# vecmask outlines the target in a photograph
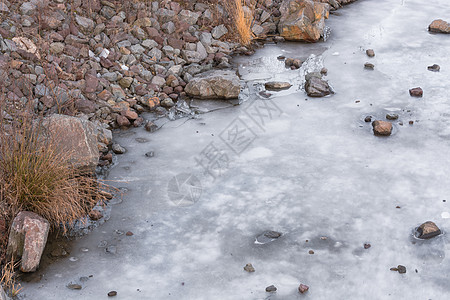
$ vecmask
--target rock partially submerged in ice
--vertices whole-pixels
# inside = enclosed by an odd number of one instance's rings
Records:
[[[441,234],[441,231],[435,223],[431,221],[427,221],[419,226],[416,230],[417,232],[416,237],[417,237],[421,239],[428,239],[432,238]]]
[[[392,129],[392,123],[387,121],[375,120],[377,121],[372,122],[373,130],[374,134],[378,136],[387,136],[391,135]]]
[[[282,233],[274,231],[267,231],[265,232],[264,232],[256,238],[255,243],[256,244],[266,244],[271,242],[279,238],[282,234]]]
[[[332,94],[333,92],[327,81],[326,81],[322,79],[322,75],[320,73],[314,72],[315,73],[310,73],[306,75],[306,77],[305,90],[308,96],[313,97],[323,97]]]
[[[278,90],[282,90],[289,89],[292,85],[288,82],[273,81],[265,83],[265,88],[268,90],[274,90],[274,91]]]
[[[185,90],[189,96],[201,99],[237,99],[240,92],[240,83],[239,78],[234,71],[229,71],[215,70],[206,72],[194,78],[186,85]]]
[[[429,26],[428,29],[430,32],[441,33],[450,33],[450,24],[447,22],[441,19],[436,19],[438,20],[434,20]]]

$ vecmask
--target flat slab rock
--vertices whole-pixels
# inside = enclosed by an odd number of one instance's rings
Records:
[[[240,82],[239,78],[234,71],[226,70],[212,70],[214,71],[209,71],[196,76],[186,85],[185,90],[188,96],[201,99],[236,99],[239,97],[240,89]]]
[[[273,82],[269,82],[265,83],[265,88],[268,90],[275,90],[273,91],[279,90],[283,90],[288,89],[292,86],[289,82],[285,82],[271,81]]]

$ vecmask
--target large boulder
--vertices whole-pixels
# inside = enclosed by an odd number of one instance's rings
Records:
[[[18,213],[13,222],[11,227],[7,249],[7,256],[16,259],[21,258],[21,263],[20,270],[23,272],[34,272],[38,268],[43,251],[45,247],[50,226],[48,221],[33,212],[23,211]]]
[[[94,123],[88,120],[78,118],[65,115],[60,115],[56,114],[44,119],[43,124],[46,133],[56,144],[58,151],[61,151],[68,160],[74,167],[86,172],[93,172],[98,164],[99,158],[99,143],[108,144],[111,142],[111,132],[98,126]]]
[[[280,35],[287,40],[295,41],[317,42],[324,34],[325,22],[325,18],[328,18],[329,10],[329,5],[325,3],[321,3],[310,0],[284,0],[280,8],[282,16],[279,23],[278,28]]]
[[[428,29],[430,32],[441,33],[445,33],[449,34],[450,32],[450,24],[447,22],[441,19],[436,19],[438,20],[434,20],[429,26]]]
[[[215,70],[203,73],[193,78],[185,87],[185,91],[189,96],[201,99],[237,99],[240,92],[240,82],[238,77],[235,72],[227,70]]]

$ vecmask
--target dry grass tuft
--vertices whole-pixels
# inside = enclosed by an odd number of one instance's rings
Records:
[[[252,26],[254,17],[254,4],[250,7],[246,6],[244,0],[223,0],[223,4],[231,19],[232,24],[237,33],[238,37],[240,43],[246,46],[250,45],[254,37],[252,30]]]
[[[2,270],[2,276],[0,280],[0,283],[6,291],[9,291],[12,297],[13,297],[17,296],[22,289],[20,283],[16,283],[16,274],[15,270],[18,266],[20,263],[20,261],[14,263],[14,259],[11,259],[10,261],[5,264]]]
[[[26,109],[14,115],[13,121],[8,122],[0,116],[0,179],[2,183],[0,190],[1,198],[9,223],[18,212],[24,210],[34,212],[48,220],[54,229],[61,227],[64,233],[78,219],[87,215],[94,205],[98,202],[104,200],[104,196],[100,191],[100,184],[95,177],[83,176],[80,171],[72,167],[68,162],[69,153],[62,153],[57,150],[58,138],[45,134],[42,126],[42,118],[37,118]]]

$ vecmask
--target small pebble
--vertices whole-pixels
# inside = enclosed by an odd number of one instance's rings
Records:
[[[397,120],[399,118],[398,114],[391,113],[387,113],[389,114],[386,114],[386,119],[391,120]]]
[[[244,268],[245,271],[250,272],[255,272],[255,270],[251,263],[248,263]]]
[[[67,287],[70,289],[74,290],[78,290],[82,289],[82,286],[78,284],[76,284],[70,283],[72,284],[68,284]]]
[[[369,249],[371,246],[371,244],[367,243],[364,244],[364,249]]]
[[[133,236],[134,235],[133,232],[129,231],[127,233],[126,231],[126,236]]]
[[[436,64],[434,64],[432,65],[427,67],[427,68],[429,71],[438,72],[440,71],[440,66]]]
[[[108,297],[113,297],[117,295],[117,292],[115,291],[112,291],[108,292],[107,296],[108,294]]]
[[[150,151],[144,154],[146,155],[144,156],[149,157],[154,157],[154,151]]]
[[[304,293],[308,291],[309,290],[309,286],[308,286],[304,284],[300,284],[300,286],[298,288],[299,292],[303,294]]]
[[[398,266],[397,268],[399,273],[402,274],[406,273],[406,267],[402,265],[398,265]]]
[[[309,250],[308,254],[309,253],[310,254],[314,254],[314,251],[313,250]]]
[[[366,52],[367,56],[372,57],[376,56],[375,55],[375,53],[373,49],[367,49]]]
[[[265,288],[266,292],[274,292],[278,289],[273,285],[271,285]]]
[[[414,123],[413,119],[412,121],[411,119],[409,122],[410,125],[413,125]]]
[[[364,66],[364,68],[370,70],[374,70],[374,66],[375,68],[374,64],[370,63],[365,63]]]
[[[367,121],[367,123],[372,121],[372,117],[370,116],[366,116],[364,120],[366,123]]]

